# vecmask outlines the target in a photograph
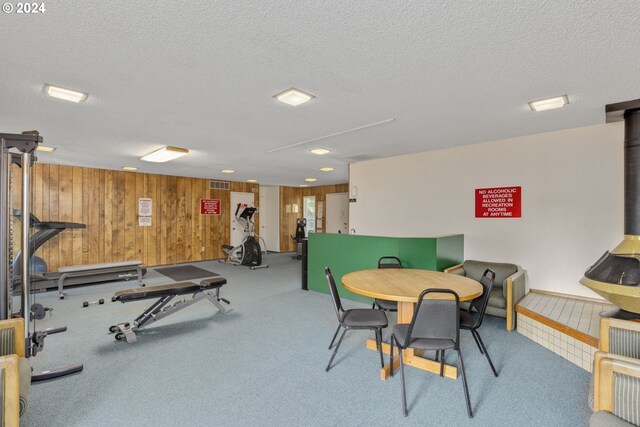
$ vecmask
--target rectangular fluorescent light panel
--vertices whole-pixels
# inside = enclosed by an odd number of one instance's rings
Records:
[[[42,146],[39,145],[36,149],[36,151],[48,152],[52,152],[56,150],[55,149],[54,147]]]
[[[528,103],[531,109],[531,110],[539,112],[563,107],[569,103],[568,96],[563,94],[562,96],[544,99],[535,101],[531,101]]]
[[[141,160],[151,162],[166,162],[183,156],[189,153],[188,149],[166,146],[160,149],[141,157]]]
[[[58,87],[47,83],[44,86],[44,92],[49,96],[77,103],[85,101],[88,97],[88,94],[86,93],[64,88]]]
[[[315,96],[295,88],[291,88],[274,96],[278,101],[285,103],[292,106],[297,106],[303,104],[312,100]]]

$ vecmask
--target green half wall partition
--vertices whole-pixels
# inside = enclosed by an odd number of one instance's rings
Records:
[[[343,275],[353,271],[376,268],[378,259],[383,256],[396,256],[402,260],[403,267],[408,268],[442,271],[447,268],[463,262],[464,256],[464,236],[460,234],[439,237],[423,238],[403,238],[337,234],[308,233],[308,289],[324,293],[329,292],[324,273],[325,266],[330,266],[341,296],[350,299],[369,303],[371,299],[348,291],[341,286],[341,279]]]

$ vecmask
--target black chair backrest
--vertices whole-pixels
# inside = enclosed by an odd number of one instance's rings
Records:
[[[454,341],[457,349],[459,346],[459,325],[460,321],[459,312],[459,297],[457,293],[448,289],[437,289],[426,289],[421,293],[415,309],[413,317],[408,330],[406,346],[410,345],[411,340],[420,338],[443,339],[450,339]],[[453,295],[453,299],[424,299],[429,293],[444,293]]]
[[[479,327],[482,322],[488,303],[490,297],[490,293],[492,289],[495,279],[496,274],[491,268],[487,268],[483,274],[481,278],[480,282],[483,288],[483,292],[482,295],[474,299],[470,304],[468,311],[470,312],[474,309],[478,313],[476,325],[473,327]]]
[[[382,256],[378,261],[378,269],[389,268],[402,268],[401,260],[397,257],[393,256]]]
[[[325,267],[325,274],[330,291],[338,320],[341,321],[341,315],[344,310],[341,305],[341,301],[338,292],[336,284],[330,269],[329,267]]]

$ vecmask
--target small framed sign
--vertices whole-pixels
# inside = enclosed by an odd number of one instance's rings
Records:
[[[482,188],[475,190],[475,218],[521,218],[521,186],[513,187]]]

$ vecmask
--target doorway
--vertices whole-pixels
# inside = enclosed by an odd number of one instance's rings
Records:
[[[348,216],[349,202],[348,193],[332,193],[326,195],[326,228],[325,232],[330,233],[337,233],[348,234]]]
[[[254,193],[235,192],[231,192],[230,201],[230,245],[234,247],[241,244],[245,236],[244,228],[242,226],[237,220],[235,216],[237,205],[241,204],[239,214],[244,207],[254,207]]]
[[[305,234],[307,237],[310,231],[315,232],[316,228],[316,196],[303,196],[303,216],[306,220]]]

